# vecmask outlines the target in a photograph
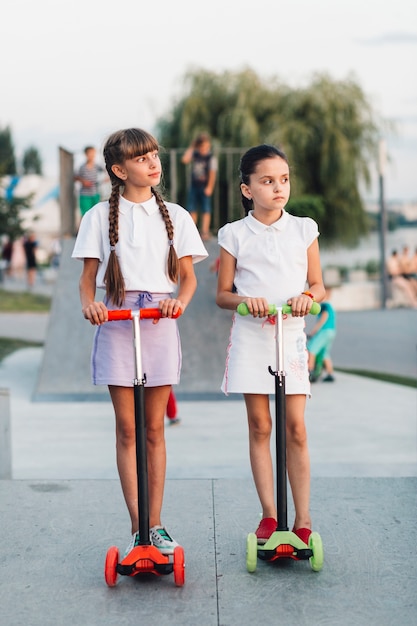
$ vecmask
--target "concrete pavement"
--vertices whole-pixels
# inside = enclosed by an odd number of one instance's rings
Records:
[[[308,404],[307,417],[312,465],[311,508],[314,524],[324,543],[325,561],[322,572],[313,573],[307,562],[270,564],[260,561],[254,574],[246,572],[245,548],[247,533],[257,527],[260,511],[249,468],[245,416],[242,401],[180,401],[181,424],[166,428],[168,463],[163,520],[184,547],[186,558],[186,585],[176,589],[172,576],[134,580],[119,577],[117,586],[111,590],[104,582],[103,569],[106,550],[113,544],[123,550],[128,540],[129,526],[115,467],[113,414],[109,402],[32,402],[32,397],[43,348],[27,348],[10,355],[0,367],[1,384],[11,389],[13,480],[0,480],[0,516],[2,531],[2,554],[0,562],[0,599],[3,623],[8,626],[54,626],[131,624],[189,626],[248,626],[257,621],[288,626],[327,624],[346,626],[388,626],[414,623],[416,611],[417,554],[415,546],[417,474],[416,433],[416,390],[339,373],[335,384],[317,383]],[[294,507],[289,497],[289,521],[291,525]]]
[[[414,389],[341,373],[336,373],[336,383],[316,383],[313,387],[313,398],[308,401],[306,416],[309,432],[313,476],[417,476],[417,456],[416,393]],[[114,418],[110,401],[86,402],[33,402],[32,397],[42,357],[42,348],[27,348],[10,355],[0,366],[1,385],[9,389],[11,406],[13,477],[19,479],[90,479],[117,478],[114,455]],[[173,479],[224,478],[250,478],[247,450],[247,427],[243,400],[227,399],[220,401],[179,401],[180,426],[167,426],[166,433],[168,452],[168,477]]]

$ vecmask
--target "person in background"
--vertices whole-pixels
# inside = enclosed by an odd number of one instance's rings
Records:
[[[406,297],[409,306],[417,309],[417,297],[410,280],[403,275],[403,273],[399,258],[398,252],[395,248],[386,262],[386,267],[387,273],[392,285],[394,285],[400,290],[401,290]]]
[[[4,272],[6,277],[10,278],[12,274],[12,266],[13,244],[12,237],[6,236],[2,249],[2,259],[5,263]]]
[[[413,260],[410,254],[410,250],[408,246],[404,244],[401,255],[400,254],[398,258],[399,265],[402,276],[409,281],[412,288],[417,297],[417,278],[413,271]]]
[[[25,238],[23,244],[26,259],[26,263],[27,285],[30,291],[33,287],[36,280],[37,268],[36,249],[38,245],[34,232],[30,232]]]
[[[414,253],[411,257],[410,264],[410,269],[413,277],[417,280],[417,246],[414,251]]]
[[[309,334],[307,344],[307,348],[309,355],[309,361],[308,363],[310,382],[316,382],[318,377],[315,372],[316,364],[316,360],[319,356],[327,375],[323,378],[323,382],[334,382],[334,372],[332,360],[330,356],[330,351],[336,335],[336,313],[333,306],[329,301],[331,294],[331,288],[327,287],[325,299],[321,303],[321,309],[316,322]]]
[[[81,184],[79,194],[79,203],[81,215],[82,216],[96,204],[100,201],[100,196],[98,187],[99,175],[104,172],[104,168],[95,162],[96,156],[96,149],[92,146],[87,146],[84,150],[86,161],[79,169],[77,173],[73,179]]]
[[[212,153],[210,136],[206,133],[200,133],[185,152],[182,158],[182,163],[186,164],[191,164],[191,178],[188,196],[187,207],[196,225],[198,221],[198,209],[200,209],[201,215],[201,222],[200,226],[201,236],[204,241],[210,239],[210,229],[212,206],[211,200],[215,184],[218,164],[217,159]]]
[[[177,401],[172,387],[170,393],[168,400],[166,412],[167,417],[170,425],[176,425],[180,423],[180,419],[178,416]]]

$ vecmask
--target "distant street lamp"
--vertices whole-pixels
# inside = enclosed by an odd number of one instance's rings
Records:
[[[384,196],[384,179],[386,163],[386,145],[385,140],[381,138],[379,141],[378,160],[379,195],[380,219],[379,218],[380,232],[380,264],[381,286],[381,308],[385,310],[387,303],[387,292],[388,294],[387,283],[386,256],[386,245],[385,245],[387,226],[387,220]]]

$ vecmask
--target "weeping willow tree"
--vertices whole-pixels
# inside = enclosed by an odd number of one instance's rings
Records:
[[[371,164],[376,160],[380,124],[360,86],[351,78],[341,81],[332,80],[328,75],[315,75],[306,87],[295,89],[280,83],[277,78],[262,79],[249,68],[237,73],[227,72],[218,74],[202,70],[189,71],[184,78],[184,92],[167,115],[158,121],[157,130],[161,143],[168,148],[185,148],[198,131],[207,131],[212,135],[214,145],[220,148],[235,147],[243,149],[261,143],[272,143],[282,148],[288,155],[292,172],[292,197],[288,207],[293,213],[314,216],[319,223],[320,231],[327,243],[355,244],[360,236],[367,232],[368,222],[359,190],[362,185],[369,185]],[[221,184],[222,170],[218,176]],[[236,169],[236,188],[238,183]]]

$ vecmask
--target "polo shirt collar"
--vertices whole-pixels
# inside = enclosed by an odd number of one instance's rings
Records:
[[[253,213],[252,209],[248,214],[246,218],[248,227],[256,234],[262,233],[269,228],[273,228],[278,231],[284,231],[288,223],[289,215],[283,208],[281,217],[275,222],[270,225],[263,224],[255,218],[253,217]]]
[[[150,199],[144,202],[140,203],[135,203],[131,201],[126,200],[123,196],[119,196],[119,211],[123,214],[125,214],[135,207],[142,207],[149,216],[159,210],[154,194]]]

